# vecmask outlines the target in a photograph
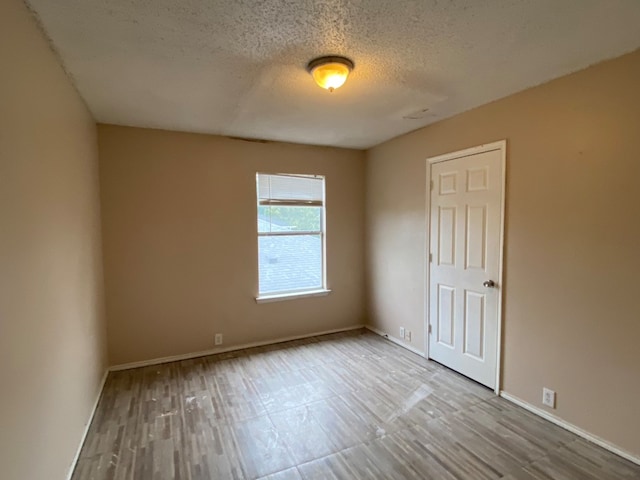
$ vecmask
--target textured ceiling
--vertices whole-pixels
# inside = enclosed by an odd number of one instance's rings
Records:
[[[29,0],[98,122],[314,144],[366,148],[438,120],[640,47],[640,0],[217,0]],[[313,57],[337,53],[351,58],[357,64],[346,85],[333,93],[317,88],[304,66]]]

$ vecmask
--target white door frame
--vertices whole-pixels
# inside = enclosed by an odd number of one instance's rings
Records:
[[[425,357],[429,359],[429,324],[430,274],[430,262],[429,255],[431,251],[431,217],[430,213],[431,205],[431,165],[437,163],[497,150],[501,153],[502,172],[500,226],[500,233],[499,244],[500,252],[499,256],[498,301],[497,309],[498,315],[496,370],[496,380],[495,393],[499,395],[501,387],[502,354],[502,333],[503,271],[504,249],[504,231],[506,196],[506,157],[507,143],[506,139],[499,141],[493,142],[462,150],[427,158],[426,171],[426,207],[425,211],[426,225],[426,236],[425,275],[426,287],[424,307]]]

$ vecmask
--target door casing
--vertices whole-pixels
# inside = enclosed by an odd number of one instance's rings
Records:
[[[429,252],[431,252],[431,224],[430,220],[431,200],[431,166],[434,164],[491,151],[499,150],[501,155],[502,173],[501,198],[500,213],[499,253],[498,282],[498,316],[496,366],[495,394],[500,394],[502,365],[503,293],[504,288],[503,275],[504,251],[505,212],[506,204],[506,164],[507,140],[502,140],[427,158],[426,163],[426,207],[425,212],[426,234],[425,267],[425,282],[426,288],[424,304],[424,345],[425,357],[429,359],[429,321],[430,277],[430,265]]]

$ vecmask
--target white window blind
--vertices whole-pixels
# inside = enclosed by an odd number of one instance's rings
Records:
[[[316,176],[287,175],[258,174],[257,178],[258,190],[258,201],[260,205],[284,204],[303,205],[313,205],[322,206],[324,197],[324,178]]]

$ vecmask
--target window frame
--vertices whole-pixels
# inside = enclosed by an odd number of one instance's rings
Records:
[[[307,297],[326,296],[332,291],[328,289],[327,281],[326,236],[326,176],[317,174],[300,174],[256,172],[256,218],[257,248],[258,257],[257,261],[258,273],[257,295],[255,298],[257,303],[263,303]],[[292,236],[304,236],[319,235],[321,242],[321,273],[322,277],[320,287],[312,287],[270,292],[260,292],[260,276],[259,239],[263,237]],[[266,232],[260,232],[258,225],[258,214],[260,206],[278,206],[321,207],[320,224],[320,230],[301,230]],[[260,201],[259,181],[260,175],[287,177],[322,179],[322,201],[288,200],[277,200]]]

